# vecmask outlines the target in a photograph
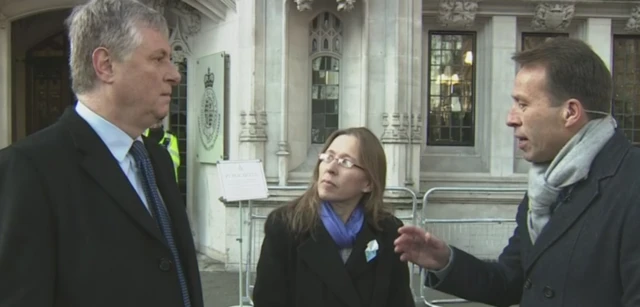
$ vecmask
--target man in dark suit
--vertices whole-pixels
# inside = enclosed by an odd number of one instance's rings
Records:
[[[518,304],[522,307],[559,306],[571,307],[608,306],[640,306],[640,175],[640,150],[631,146],[608,113],[612,96],[612,82],[609,70],[597,54],[587,44],[575,39],[555,38],[534,49],[515,54],[514,59],[521,67],[517,75],[512,95],[514,102],[507,118],[507,125],[513,128],[517,143],[525,158],[532,163],[529,174],[528,191],[519,206],[516,217],[517,227],[497,262],[484,262],[465,252],[416,227],[399,228],[401,235],[395,242],[395,249],[403,259],[417,264],[428,271],[426,285],[463,298],[496,306],[508,306]]]
[[[71,56],[70,61],[73,89],[79,99],[77,105],[67,110],[55,124],[0,151],[0,306],[21,306],[97,307],[130,306],[203,307],[202,292],[195,250],[186,213],[174,179],[172,162],[165,149],[141,137],[143,131],[168,114],[172,87],[180,82],[180,75],[171,61],[166,21],[160,13],[134,0],[92,0],[74,9],[68,21]]]

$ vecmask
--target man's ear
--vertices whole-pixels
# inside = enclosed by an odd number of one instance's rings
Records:
[[[574,125],[578,122],[582,121],[586,115],[583,107],[580,101],[572,98],[565,102],[565,109],[563,114],[563,118],[565,121],[565,127],[569,127]]]
[[[98,47],[92,54],[92,59],[93,67],[96,73],[98,79],[105,83],[113,83],[114,73],[113,60],[110,54],[109,50],[103,47]]]

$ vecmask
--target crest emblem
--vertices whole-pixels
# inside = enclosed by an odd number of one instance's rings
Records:
[[[204,76],[204,83],[205,87],[200,107],[200,113],[198,117],[198,126],[200,133],[200,138],[203,146],[207,151],[212,150],[216,143],[220,130],[220,112],[218,106],[218,101],[213,88],[215,77],[208,67],[207,72]]]

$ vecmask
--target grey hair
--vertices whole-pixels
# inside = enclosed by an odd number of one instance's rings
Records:
[[[166,20],[161,13],[146,5],[136,0],[90,0],[86,4],[75,7],[66,21],[71,49],[69,62],[73,89],[74,93],[81,94],[94,89],[97,78],[92,59],[93,52],[98,48],[103,47],[107,49],[115,61],[125,61],[141,43],[140,27],[148,27],[162,32],[168,37],[169,32]]]

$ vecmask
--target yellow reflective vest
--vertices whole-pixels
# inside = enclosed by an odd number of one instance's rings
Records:
[[[177,137],[170,133],[165,131],[163,136],[159,143],[162,146],[167,149],[170,155],[173,162],[174,166],[176,181],[178,181],[178,169],[180,165],[180,157]],[[149,133],[149,129],[144,131],[143,136],[147,137]]]

